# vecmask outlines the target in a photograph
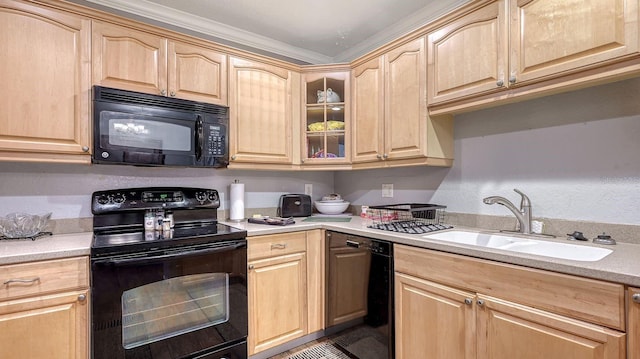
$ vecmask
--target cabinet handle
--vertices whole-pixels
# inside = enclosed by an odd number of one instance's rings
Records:
[[[380,159],[383,157],[379,154],[378,154],[375,156],[379,159]]]
[[[516,79],[517,80],[515,75],[511,75],[513,76],[510,76],[509,81],[509,83],[514,84],[516,83]]]
[[[86,295],[84,294],[80,294],[78,297],[78,301],[84,302],[86,299]]]
[[[167,90],[163,89],[160,91],[161,95],[165,96],[166,95],[166,91]]]
[[[388,155],[386,152],[385,155],[384,153],[382,157],[385,159],[389,158],[388,157]]]
[[[236,160],[236,155],[232,155],[231,158],[231,160]]]
[[[83,152],[87,152],[89,151],[89,147],[87,146],[83,146],[82,149]]]
[[[271,249],[284,249],[288,246],[287,245],[286,243],[282,244],[281,243],[277,243],[275,244],[271,244]]]
[[[485,301],[481,299],[479,299],[478,298],[477,303],[479,306],[483,306],[485,303]]]
[[[496,83],[497,87],[501,87],[504,86],[504,81],[502,80],[498,80]]]
[[[637,294],[633,294],[632,297],[633,302],[638,303],[640,303],[640,293],[635,293]]]
[[[171,97],[175,97],[176,96],[176,92],[175,91],[171,91],[170,94]]]
[[[249,265],[248,268],[249,270],[253,270],[254,269],[254,265]]]
[[[3,284],[8,286],[9,285],[13,283],[31,284],[40,281],[40,277],[36,277],[32,279],[11,279],[4,282]]]
[[[465,297],[464,302],[467,305],[471,305],[473,302],[474,301],[470,298],[466,298]]]

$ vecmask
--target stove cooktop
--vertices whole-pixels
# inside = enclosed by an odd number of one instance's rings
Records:
[[[174,248],[196,244],[200,244],[232,240],[245,239],[246,235],[246,231],[222,224],[218,223],[206,223],[206,224],[182,226],[177,226],[168,233],[160,231],[151,231],[145,232],[143,228],[103,230],[95,232],[92,243],[91,252],[91,257],[97,257],[135,252],[139,252],[161,248]]]

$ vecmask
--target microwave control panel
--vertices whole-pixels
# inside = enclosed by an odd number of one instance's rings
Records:
[[[207,144],[205,150],[209,156],[214,157],[221,157],[225,156],[226,150],[226,130],[224,126],[220,124],[205,124],[208,128],[207,133]]]

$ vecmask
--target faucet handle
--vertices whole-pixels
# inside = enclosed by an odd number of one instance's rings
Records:
[[[521,195],[521,197],[520,210],[521,210],[525,207],[530,207],[531,205],[529,198],[522,192],[520,190],[516,189],[514,189],[515,192]]]

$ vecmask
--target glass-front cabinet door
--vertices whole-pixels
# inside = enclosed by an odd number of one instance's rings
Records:
[[[349,72],[336,72],[334,73],[308,73],[304,75],[303,90],[304,107],[303,112],[304,119],[303,126],[302,160],[304,165],[336,165],[349,163],[350,156],[348,144],[349,132],[349,105],[349,88],[348,84]]]

